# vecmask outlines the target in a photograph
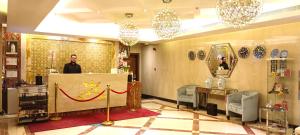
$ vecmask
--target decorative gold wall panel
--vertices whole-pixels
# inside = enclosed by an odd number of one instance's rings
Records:
[[[43,77],[47,76],[48,70],[50,68],[54,68],[60,73],[64,72],[63,71],[64,64],[70,62],[70,55],[74,53],[77,55],[77,63],[81,65],[82,73],[90,73],[88,72],[97,73],[109,73],[114,63],[115,48],[113,42],[95,43],[83,42],[77,41],[55,40],[44,39],[32,38],[27,38],[27,45],[26,50],[27,58],[26,56],[27,64],[27,81],[33,83],[35,75],[42,75]]]

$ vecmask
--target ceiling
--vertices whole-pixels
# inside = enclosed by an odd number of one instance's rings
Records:
[[[185,38],[213,32],[220,32],[226,30],[231,31],[236,29],[234,29],[222,24],[215,12],[216,0],[174,0],[168,4],[163,4],[161,0],[59,0],[8,0],[8,31],[17,32],[39,34],[48,34],[74,36],[100,38],[104,39],[117,40],[118,38],[119,24],[125,20],[124,14],[129,12],[134,14],[132,19],[140,29],[139,32],[139,39],[144,42],[151,42],[160,41],[151,28],[152,18],[158,11],[166,6],[175,10],[182,23],[181,32],[177,38]],[[263,13],[252,26],[247,28],[258,27],[264,24],[265,25],[286,23],[294,21],[299,21],[300,15],[299,0],[263,0],[264,4],[263,9]]]
[[[64,8],[56,10],[57,15],[60,15],[69,19],[85,23],[106,23],[113,22],[117,23],[125,19],[124,13],[133,13],[134,15],[133,19],[139,27],[151,27],[152,16],[161,9],[167,6],[175,10],[178,16],[182,19],[188,19],[193,18],[197,11],[196,8],[214,8],[216,0],[186,0],[183,4],[182,0],[174,0],[170,4],[165,4],[160,0],[110,0],[73,0],[66,3]]]

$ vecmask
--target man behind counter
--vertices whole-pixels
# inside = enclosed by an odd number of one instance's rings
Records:
[[[81,67],[80,65],[76,63],[77,55],[75,54],[71,54],[71,62],[64,65],[64,68],[63,73],[81,73]]]

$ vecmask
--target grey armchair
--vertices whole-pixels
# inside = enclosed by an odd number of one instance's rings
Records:
[[[226,113],[227,119],[230,119],[230,116],[234,113],[242,115],[242,124],[244,125],[246,121],[253,121],[257,120],[258,116],[258,92],[252,91],[241,91],[229,95],[227,96],[226,109]]]
[[[179,108],[180,102],[186,102],[193,103],[193,107],[194,109],[197,108],[198,102],[197,103],[198,96],[196,95],[198,95],[196,91],[196,87],[198,87],[198,85],[185,85],[177,89],[177,109]]]

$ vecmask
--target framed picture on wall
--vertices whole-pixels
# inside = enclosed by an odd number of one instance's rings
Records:
[[[9,78],[17,78],[18,77],[18,73],[17,70],[6,70],[6,77]]]
[[[6,57],[6,65],[10,65],[17,66],[17,62],[18,62],[16,57]]]
[[[6,54],[18,54],[18,48],[17,50],[18,46],[18,41],[7,41],[6,44],[6,48],[5,46],[6,50]]]

